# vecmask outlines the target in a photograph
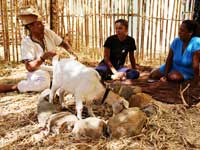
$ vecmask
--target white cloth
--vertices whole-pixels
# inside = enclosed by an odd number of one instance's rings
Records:
[[[27,76],[27,80],[23,80],[19,82],[17,86],[19,91],[22,92],[34,91],[39,92],[50,87],[50,76],[48,72],[46,71],[41,70],[37,70],[33,72],[28,72]]]
[[[28,80],[23,80],[18,83],[18,89],[20,92],[37,91],[42,91],[50,86],[50,75],[48,71],[45,71],[40,69],[32,72],[28,72],[27,79]],[[30,36],[26,36],[22,41],[21,46],[21,60],[34,60],[38,58],[43,55],[44,51],[42,47],[37,43],[31,40]],[[46,28],[45,27],[44,34],[44,41],[46,49],[46,51],[48,51],[55,50],[57,46],[58,46],[61,44],[62,40],[62,38],[60,37],[54,32],[53,31]]]

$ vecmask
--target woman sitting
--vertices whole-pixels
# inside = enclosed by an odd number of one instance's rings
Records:
[[[175,38],[171,44],[170,46],[170,50],[165,64],[163,65],[158,69],[154,71],[150,74],[150,78],[155,79],[159,79],[162,81],[174,81],[181,82],[181,81],[194,79],[194,81],[199,81],[199,70],[200,50],[200,37],[197,37],[198,25],[195,21],[190,20],[187,20],[183,21],[179,29],[179,37]]]

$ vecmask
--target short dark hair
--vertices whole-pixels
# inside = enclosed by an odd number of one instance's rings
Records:
[[[120,23],[124,26],[125,26],[126,29],[128,29],[128,21],[124,19],[119,19],[115,21],[115,25],[116,23]]]
[[[194,20],[185,20],[181,23],[184,24],[185,24],[186,28],[187,28],[188,32],[192,32],[192,34],[193,32],[192,37],[196,36],[200,36],[199,29],[199,24]]]

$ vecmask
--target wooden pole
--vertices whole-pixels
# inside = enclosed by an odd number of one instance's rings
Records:
[[[167,15],[166,26],[166,39],[168,39],[168,35],[172,33],[168,33],[168,32],[169,20],[168,22],[169,18],[168,20],[169,16],[169,6],[170,8],[169,3],[170,5],[169,0],[165,0],[167,1],[167,12],[166,10]],[[168,50],[169,40],[166,40],[165,43],[165,49],[164,53],[166,56],[166,54]],[[174,3],[173,2],[173,4],[174,4]]]
[[[103,38],[102,31],[102,12],[101,7],[102,9],[102,1],[101,0],[97,1],[99,2],[99,35],[100,33],[99,37],[100,35],[99,40],[99,47],[101,47],[103,42],[102,43]]]
[[[58,32],[58,28],[59,30],[58,25],[59,25],[57,21],[58,21],[59,17],[58,19],[58,12],[57,7],[58,9],[58,4],[57,0],[50,0],[50,28],[56,32],[57,34]]]
[[[10,14],[10,19],[11,23],[10,21],[11,26],[12,40],[12,44],[11,42],[12,48],[12,57],[13,55],[12,59],[15,63],[15,55],[14,42],[14,31],[13,24],[14,26],[13,17],[13,0],[10,0],[10,12],[11,16]]]
[[[8,19],[8,12],[7,5],[7,1],[3,1],[3,5],[4,7],[3,11],[4,21],[4,26],[5,40],[5,47],[4,52],[5,60],[11,61],[10,60],[10,46],[9,48],[10,41],[9,34]]]
[[[151,26],[151,32],[150,36],[151,34],[150,41],[150,61],[152,64],[152,59],[153,45],[153,34],[154,22],[154,18],[153,20],[154,15],[155,5],[155,1],[153,1],[152,6],[151,19],[152,17]],[[155,39],[154,38],[154,40],[155,40]]]
[[[139,36],[140,38],[140,7],[141,9],[140,4],[141,4],[140,1],[141,0],[138,1],[137,14],[137,32],[136,30],[137,35],[136,40],[137,50],[140,51],[139,38],[140,40]],[[141,52],[142,54],[142,60],[143,58],[143,52]]]
[[[155,33],[157,33],[158,23],[158,18],[156,18],[156,25],[154,35],[154,49],[153,58],[155,59],[156,58],[157,44],[158,40],[157,42],[157,36],[159,36]],[[155,2],[157,3],[156,11],[156,16],[158,17],[159,8],[159,4],[160,0],[159,0]]]
[[[3,41],[2,42],[4,50],[4,59],[6,59],[5,53],[6,49],[6,45],[5,40],[6,42],[5,33],[4,25],[5,27],[4,22],[4,18],[3,5],[3,1],[0,1],[1,10],[0,8],[0,10],[2,15],[1,16],[2,32]]]
[[[104,17],[105,18],[104,23],[105,23],[104,28],[105,33],[104,34],[104,40],[102,41],[105,41],[108,36],[108,7],[106,7],[104,13],[105,14]],[[109,4],[107,0],[106,2],[106,6],[110,5]]]
[[[89,42],[88,37],[89,36],[88,33],[88,9],[89,5],[88,7],[88,1],[86,0],[84,0],[85,5],[84,8],[85,24],[85,39],[86,47],[86,51],[88,48],[87,47],[89,46]]]
[[[94,1],[94,25],[93,23],[95,30],[95,31],[97,31],[97,23],[96,25],[97,19],[97,15],[96,10],[97,6],[96,5],[96,1]],[[97,32],[96,32],[95,33],[95,48],[97,48]]]
[[[150,27],[151,23],[151,19],[149,18],[148,19],[148,27],[147,40],[147,48],[146,55],[148,58],[149,52],[149,47],[150,43],[149,45],[149,40],[150,36],[149,38],[150,34],[150,29],[151,25]],[[152,5],[151,1],[148,2],[149,5],[149,9],[148,16],[150,16],[151,12]]]
[[[142,56],[141,60],[142,59],[143,61],[144,56],[144,36],[145,28],[146,22],[145,24],[146,20],[145,22],[146,18],[145,16],[146,14],[146,1],[144,0],[142,0],[142,22],[141,37],[141,50],[142,54],[141,52]]]
[[[61,6],[60,13],[61,11],[61,34],[59,34],[63,36],[61,37],[64,37],[66,33],[65,28],[64,15],[64,7],[65,9],[64,4],[64,0],[63,0]]]
[[[160,19],[161,17],[160,22],[160,52],[162,56],[163,49],[162,49],[163,35],[163,31],[164,17],[165,10],[164,5],[164,0],[160,0]],[[160,63],[161,65],[161,61],[160,59]]]
[[[19,43],[17,42],[21,42],[21,38],[22,40],[21,35],[19,24],[19,21],[17,17],[16,18],[15,22],[16,20],[16,35],[15,33],[16,37],[15,35],[16,42],[16,46],[15,44],[16,48],[17,62],[19,61],[19,52],[18,47]],[[18,14],[18,7],[17,0],[15,0],[15,14]]]
[[[112,28],[113,20],[112,22],[113,18],[112,20],[113,16],[112,14],[113,12],[113,7],[112,0],[110,0],[110,13],[109,11],[110,15],[110,36],[112,33]]]
[[[169,33],[170,35],[169,39],[171,42],[172,34],[171,35],[172,32],[173,24],[174,20],[174,16],[177,15],[175,13],[177,9],[178,5],[176,0],[174,3],[174,7],[172,13],[172,19]],[[169,41],[169,43],[170,43],[170,42]]]

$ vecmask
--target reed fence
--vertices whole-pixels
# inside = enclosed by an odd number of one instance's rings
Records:
[[[138,62],[147,62],[151,63],[158,59],[161,63],[168,52],[170,43],[178,33],[178,28],[183,19],[192,19],[195,0],[44,0],[40,1],[34,0],[0,0],[0,41],[1,59],[12,61],[20,61],[20,41],[26,34],[17,17],[20,8],[26,6],[31,5],[37,8],[43,16],[46,25],[53,29],[58,34],[63,37],[67,36],[74,49],[78,52],[90,55],[91,58],[98,60],[102,58],[103,54],[103,44],[107,37],[115,33],[114,28],[114,22],[116,19],[123,18],[129,20],[129,35],[135,38],[137,47],[136,56]]]

